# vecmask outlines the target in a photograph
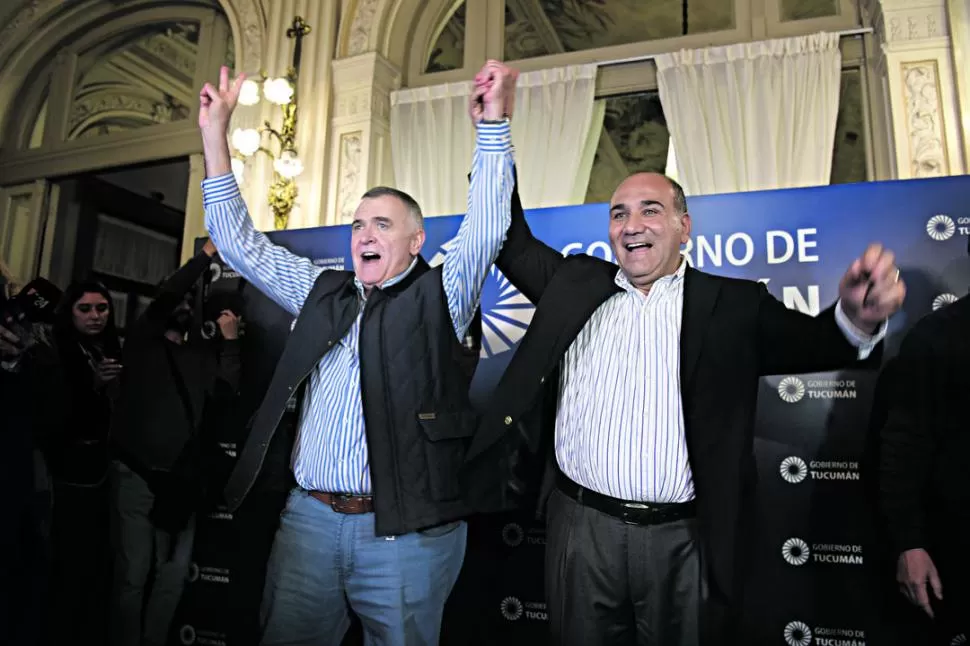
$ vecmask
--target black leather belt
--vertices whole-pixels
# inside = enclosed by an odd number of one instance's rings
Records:
[[[557,475],[557,486],[565,494],[580,504],[592,508],[619,519],[628,524],[637,525],[656,525],[694,517],[696,513],[694,500],[682,503],[648,503],[623,500],[604,495],[581,486],[570,479],[560,471]]]

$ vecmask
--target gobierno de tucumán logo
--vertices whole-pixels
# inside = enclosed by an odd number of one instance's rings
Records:
[[[943,214],[938,214],[931,217],[926,224],[926,231],[930,238],[936,241],[945,241],[951,238],[956,232],[956,225],[953,219],[947,215]]]
[[[808,625],[800,621],[791,621],[785,626],[784,633],[785,642],[790,646],[809,646],[812,641],[812,631]]]
[[[521,292],[493,265],[490,269],[483,286],[481,298],[482,326],[482,345],[480,357],[486,359],[513,349],[525,334],[534,314],[535,308]],[[453,249],[456,238],[452,238],[443,244],[429,262],[430,266],[435,267],[443,263],[447,253]]]

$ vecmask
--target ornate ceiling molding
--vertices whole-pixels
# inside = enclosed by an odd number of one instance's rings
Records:
[[[102,87],[78,97],[71,108],[68,139],[74,139],[98,123],[117,119],[121,117],[134,117],[143,125],[167,123],[184,119],[188,116],[188,108],[174,100],[146,95],[145,89],[124,85]]]
[[[371,51],[374,40],[372,36],[376,26],[375,18],[380,0],[358,0],[355,14],[351,26],[345,56],[353,56]]]
[[[217,0],[229,19],[233,30],[237,61],[241,62],[240,68],[249,71],[257,71],[261,69],[264,55],[266,22],[258,0]],[[61,0],[28,0],[0,32],[0,69],[11,54],[27,44],[37,34],[39,26],[45,22],[55,22],[60,17],[74,11],[75,7]],[[173,13],[177,13],[177,7],[173,7]],[[79,24],[79,29],[84,27]]]

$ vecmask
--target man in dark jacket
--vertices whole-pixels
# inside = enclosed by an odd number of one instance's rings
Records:
[[[459,490],[458,471],[477,417],[470,405],[462,344],[478,305],[481,288],[507,229],[512,180],[511,134],[504,106],[514,90],[514,76],[504,70],[488,71],[494,83],[474,96],[470,107],[478,122],[469,211],[442,266],[431,268],[419,255],[425,238],[420,208],[411,196],[391,188],[376,188],[365,193],[353,219],[351,241],[354,272],[327,271],[275,244],[255,230],[232,174],[226,132],[243,78],[231,82],[224,67],[218,87],[204,86],[200,119],[207,176],[203,186],[208,230],[227,263],[297,319],[227,488],[227,500],[234,508],[253,485],[287,403],[306,381],[291,464],[297,483],[284,510],[268,567],[264,607],[263,645],[338,643],[348,627],[351,609],[360,616],[368,641],[378,644],[437,644],[445,599],[454,585],[464,556],[468,508]]]
[[[956,636],[970,637],[970,470],[965,463],[970,452],[970,427],[966,399],[970,386],[970,296],[966,296],[922,318],[907,334],[894,361],[891,372],[880,377],[888,383],[888,410],[880,438],[879,496],[886,541],[895,560],[897,584],[902,595],[924,614],[925,632],[933,644],[963,643]]]
[[[56,369],[56,358],[47,338],[60,291],[44,279],[37,279],[23,288],[13,308],[11,302],[15,295],[10,284],[0,280],[0,290],[7,290],[0,299],[0,445],[0,515],[4,527],[0,532],[0,644],[47,645],[48,599],[50,560],[51,489],[45,463],[41,455],[41,435],[45,426],[41,395],[49,385],[48,381]],[[15,312],[24,317],[19,320],[12,320]]]
[[[218,359],[211,342],[189,336],[192,313],[186,294],[208,268],[216,248],[208,241],[203,249],[163,284],[157,296],[128,332],[124,349],[121,397],[113,419],[113,439],[120,459],[113,464],[115,578],[112,632],[114,646],[164,646],[190,564],[194,532],[191,492],[180,490],[177,471],[184,450],[195,450],[194,437],[205,430],[200,428],[205,407],[213,398],[231,396],[239,381],[238,316],[226,310],[217,321],[222,331]],[[154,564],[155,575],[149,587],[149,574]],[[164,519],[158,513],[164,507]]]
[[[508,482],[518,489],[544,475],[540,465],[549,465],[542,503],[547,504],[546,587],[553,644],[624,644],[684,646],[737,640],[731,632],[744,573],[742,554],[744,507],[754,482],[753,427],[759,376],[834,370],[869,356],[904,295],[891,252],[873,244],[850,267],[839,285],[840,301],[814,318],[785,307],[757,282],[716,277],[691,268],[679,252],[690,236],[691,222],[682,188],[661,174],[638,173],[622,182],[611,199],[608,232],[617,265],[586,255],[564,256],[533,237],[515,197],[512,222],[496,267],[537,307],[532,322],[494,393],[468,456],[468,479],[484,509],[507,506]],[[495,462],[506,465],[506,480],[487,485]]]

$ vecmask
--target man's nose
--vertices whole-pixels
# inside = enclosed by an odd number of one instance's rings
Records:
[[[645,228],[645,223],[643,218],[637,214],[631,214],[626,220],[624,224],[623,231],[624,234],[631,235],[642,233]]]

